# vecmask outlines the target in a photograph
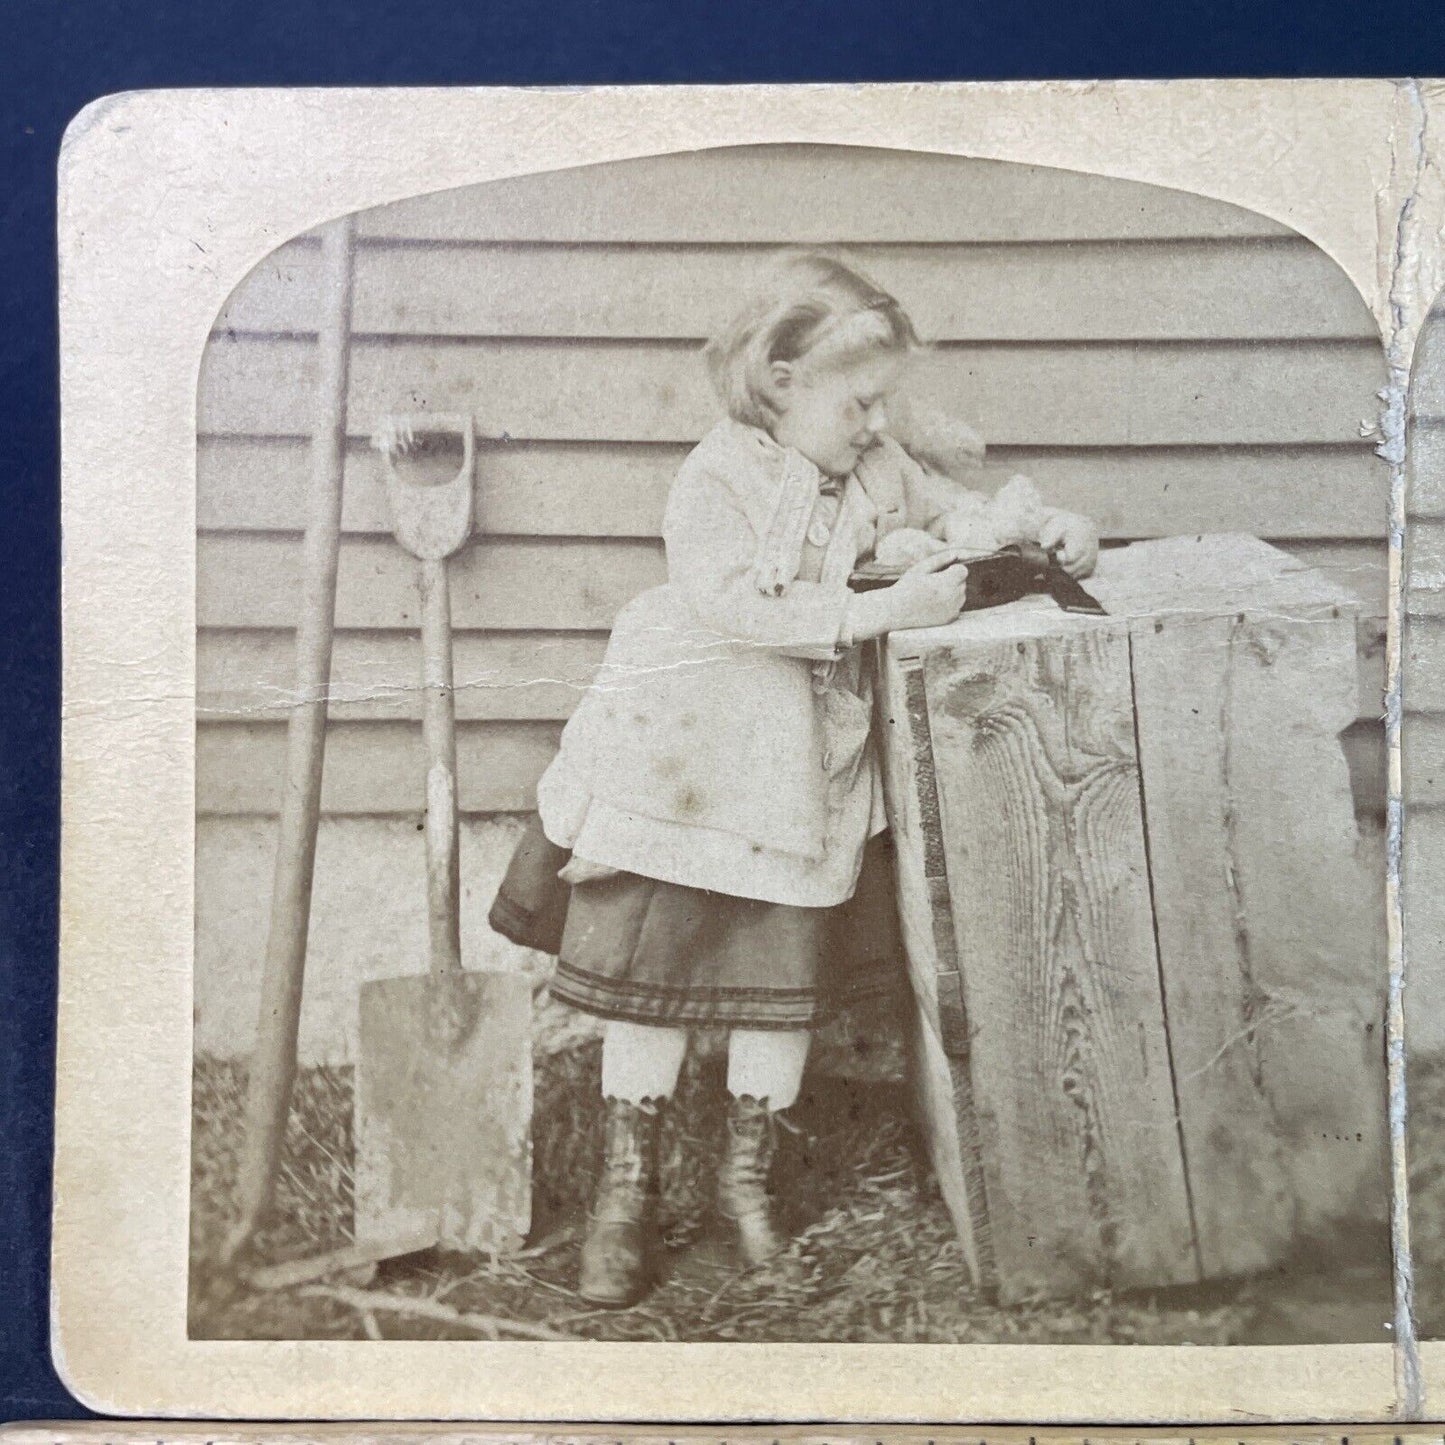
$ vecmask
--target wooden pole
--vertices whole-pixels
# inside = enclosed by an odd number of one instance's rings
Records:
[[[320,805],[334,621],[346,436],[355,221],[347,216],[322,231],[321,326],[318,338],[317,417],[311,452],[311,483],[303,555],[302,601],[296,636],[295,698],[288,725],[288,744],[268,938],[237,1185],[237,1219],[223,1252],[231,1262],[246,1248],[271,1204],[297,1064],[297,1040]]]
[[[459,931],[459,839],[451,624],[447,561],[442,558],[420,561],[424,687],[423,729],[428,765],[426,838],[430,953],[430,971],[435,978],[462,973]]]

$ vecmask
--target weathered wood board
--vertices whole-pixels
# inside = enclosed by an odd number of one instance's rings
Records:
[[[965,617],[950,627],[894,634],[883,653],[886,769],[918,1022],[921,1093],[936,1164],[970,1258],[1005,1298],[1088,1287],[1173,1284],[1264,1269],[1331,1222],[1367,1216],[1386,1198],[1382,1018],[1386,970],[1382,894],[1361,860],[1341,733],[1353,719],[1355,601],[1341,587],[1255,539],[1228,535],[1143,543],[1107,555],[1092,586],[1109,617],[1067,616],[1043,598]]]
[[[963,342],[943,345],[926,355],[911,374],[910,390],[920,405],[956,412],[960,396],[970,397],[970,421],[993,445],[1104,446],[1358,443],[1359,409],[1368,408],[1382,380],[1378,340],[1343,339],[1152,344],[1145,359],[1137,342],[1097,342],[1084,346]],[[424,374],[426,410],[474,414],[480,435],[537,441],[694,442],[716,421],[717,407],[695,341],[580,339],[565,347],[548,338],[414,339],[362,336],[351,347],[348,413],[352,435],[365,437],[417,392],[416,376]],[[207,435],[305,436],[312,423],[305,401],[314,382],[315,346],[302,335],[213,334],[202,359],[197,425]],[[1141,373],[1147,365],[1149,405],[1140,404]]]
[[[1368,448],[1350,441],[1303,448],[1271,444],[1220,447],[1005,447],[991,442],[980,485],[989,490],[1022,471],[1057,505],[1092,516],[1107,538],[1126,539],[1218,530],[1238,514],[1240,495],[1250,495],[1250,513],[1258,533],[1273,539],[1345,539],[1381,536],[1388,509],[1388,472]],[[476,503],[480,532],[493,537],[656,537],[660,534],[668,491],[690,447],[686,442],[479,442],[479,483]],[[309,449],[307,438],[206,435],[198,439],[197,525],[205,532],[301,532],[304,528]],[[354,437],[347,451],[342,526],[346,534],[391,534],[391,520],[378,459],[366,438]]]
[[[1260,239],[1128,242],[907,244],[851,248],[850,257],[871,274],[883,275],[910,315],[929,315],[933,341],[1298,338],[1336,339],[1366,335],[1357,291],[1329,256],[1302,238]],[[626,247],[466,243],[429,247],[371,243],[357,254],[353,327],[362,334],[416,336],[551,336],[706,340],[725,326],[759,266],[750,248],[654,244],[645,270]],[[319,246],[298,240],[271,253],[231,295],[217,322],[217,330],[302,333],[316,330]]]

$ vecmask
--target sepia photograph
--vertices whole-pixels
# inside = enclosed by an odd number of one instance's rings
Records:
[[[852,145],[770,143],[683,150],[418,193],[289,234],[233,289],[205,341],[196,395],[194,954],[187,1335],[193,1340],[1172,1345],[1389,1344],[1394,1316],[1389,1218],[1386,661],[1391,467],[1376,451],[1387,358],[1370,304],[1328,252],[1279,220],[1197,193],[1046,165]],[[1418,1122],[1417,1222],[1445,1239],[1440,1109]],[[1445,1068],[1414,1058],[1420,1088],[1445,1099]]]

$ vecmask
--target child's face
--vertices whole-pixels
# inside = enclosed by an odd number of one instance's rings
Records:
[[[863,454],[888,427],[886,404],[902,374],[906,358],[892,353],[880,352],[840,367],[815,370],[779,362],[773,369],[774,398],[779,414],[772,433],[777,441],[800,452],[829,476],[850,474]]]

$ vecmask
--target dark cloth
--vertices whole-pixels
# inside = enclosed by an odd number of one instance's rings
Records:
[[[571,854],[548,841],[534,816],[515,851],[488,918],[493,928],[515,942],[559,956],[551,994],[579,1009],[599,1016],[662,1026],[725,1026],[759,1029],[812,1028],[846,1006],[899,991],[906,980],[895,896],[891,836],[885,832],[868,841],[857,886],[850,900],[830,908],[809,908],[746,899],[623,873],[570,887],[556,876]]]

